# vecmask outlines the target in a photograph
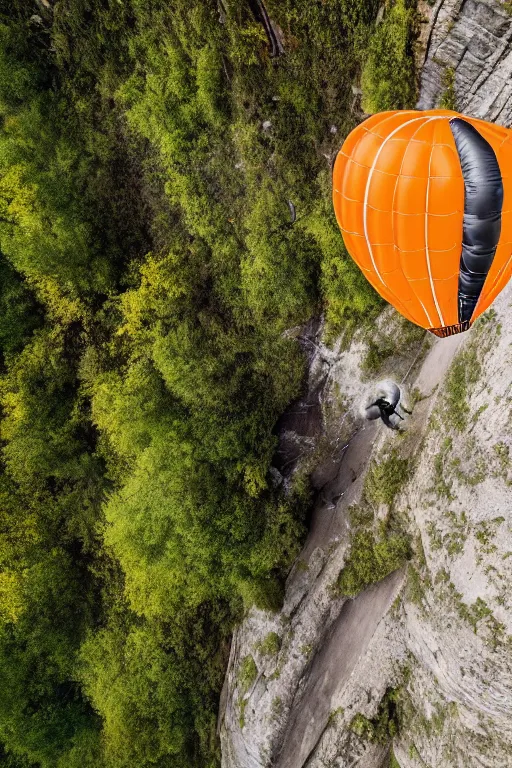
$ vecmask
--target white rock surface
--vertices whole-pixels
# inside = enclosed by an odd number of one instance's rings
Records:
[[[453,69],[455,73],[455,91],[458,111],[507,126],[512,124],[512,49],[510,43],[512,39],[512,15],[506,9],[505,3],[498,0],[438,0],[432,12],[432,24],[427,55],[422,71],[420,96],[417,108],[427,109],[436,108],[446,87],[443,81],[446,70]]]

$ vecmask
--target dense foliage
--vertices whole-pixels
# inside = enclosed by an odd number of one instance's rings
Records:
[[[275,422],[302,386],[304,362],[294,334],[282,334],[325,306],[331,327],[346,327],[375,314],[380,305],[346,255],[331,212],[329,161],[353,121],[351,84],[373,39],[377,3],[360,0],[271,0],[267,10],[280,29],[286,54],[273,60],[255,2],[162,0],[0,0],[0,659],[0,763],[11,768],[120,768],[217,766],[216,709],[233,624],[252,603],[271,609],[279,605],[282,580],[299,547],[308,495],[305,483],[284,497],[270,482],[269,468],[276,445]],[[298,220],[292,226],[288,199],[295,205]]]

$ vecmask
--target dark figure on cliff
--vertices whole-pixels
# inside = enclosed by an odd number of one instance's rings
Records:
[[[412,413],[406,409],[400,401],[401,397],[400,388],[394,382],[386,381],[377,386],[377,398],[365,406],[365,418],[369,420],[374,420],[380,417],[385,425],[390,429],[399,430],[399,423],[393,424],[389,417],[395,415],[403,422],[403,416],[395,409],[399,406],[405,413]]]
[[[397,430],[399,429],[398,425],[393,425],[389,418],[394,413],[399,419],[404,420],[402,416],[396,411],[394,405],[383,398],[378,398],[375,402],[370,405],[369,408],[374,408],[375,406],[379,409],[379,413],[380,417],[385,425],[390,428]]]

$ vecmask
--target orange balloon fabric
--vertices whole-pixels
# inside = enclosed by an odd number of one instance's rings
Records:
[[[466,330],[491,303],[512,276],[512,132],[502,127],[446,110],[398,111],[375,114],[350,133],[337,156],[333,173],[333,199],[336,216],[348,251],[375,289],[405,317],[439,336],[446,336]],[[465,204],[465,182],[459,154],[450,125],[452,118],[460,118],[471,125],[488,143],[496,156],[503,183],[503,204],[501,212],[501,230],[496,250],[475,307],[469,320],[461,323],[458,301]]]

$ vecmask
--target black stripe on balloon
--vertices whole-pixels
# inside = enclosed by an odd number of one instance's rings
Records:
[[[503,203],[503,182],[497,158],[491,146],[471,124],[460,118],[452,118],[449,122],[459,156],[465,188],[462,249],[461,253],[458,292],[458,306],[459,324],[470,320],[494,258],[501,231],[501,215]]]

